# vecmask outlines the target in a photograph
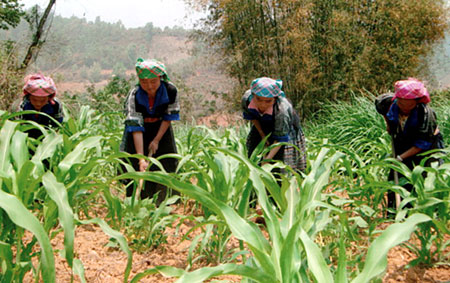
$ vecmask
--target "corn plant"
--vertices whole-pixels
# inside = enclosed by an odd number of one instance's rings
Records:
[[[450,234],[450,219],[448,213],[450,206],[450,194],[448,189],[450,186],[450,160],[448,156],[450,151],[447,149],[440,153],[436,153],[431,157],[424,158],[420,164],[411,170],[402,164],[392,165],[392,168],[396,170],[404,176],[407,182],[413,185],[414,189],[411,193],[404,190],[398,191],[402,194],[403,200],[401,204],[402,208],[402,212],[396,218],[401,219],[408,214],[421,213],[429,216],[433,220],[428,222],[420,224],[418,230],[414,232],[420,242],[420,246],[412,243],[407,243],[404,245],[417,255],[416,259],[409,263],[410,267],[419,264],[429,265],[438,264],[449,258],[450,254],[444,254],[443,251],[450,245],[450,241],[446,241],[444,235]],[[444,162],[440,165],[436,162],[429,167],[424,165],[427,160],[434,157],[442,158]]]
[[[185,154],[180,160],[177,172],[181,179],[186,181],[195,180],[200,188],[210,193],[216,198],[235,208],[241,216],[247,217],[249,207],[248,203],[252,185],[248,182],[249,174],[247,167],[231,156],[217,149],[222,148],[231,148],[238,152],[245,153],[243,141],[234,131],[226,130],[221,134],[203,127],[197,127],[190,130],[184,137],[185,143],[178,143],[186,145],[181,147],[180,152]],[[202,206],[204,216],[184,218],[188,220],[193,220],[200,224],[192,228],[183,239],[187,238],[191,232],[198,228],[203,231],[193,239],[189,252],[188,261],[190,266],[197,260],[204,258],[209,262],[214,262],[218,263],[235,259],[236,255],[233,251],[228,250],[227,245],[231,237],[231,232],[227,225],[220,219],[206,206]]]
[[[320,282],[333,282],[335,278],[347,278],[345,267],[340,266],[338,276],[333,276],[319,246],[314,241],[314,237],[331,221],[320,214],[329,215],[331,211],[342,212],[321,200],[321,192],[326,186],[334,165],[343,155],[338,152],[333,153],[326,149],[321,151],[311,165],[311,171],[303,180],[297,175],[291,182],[285,196],[278,197],[286,200],[286,210],[276,211],[268,199],[266,188],[272,193],[280,190],[274,176],[242,156],[226,149],[216,149],[235,158],[246,165],[249,171],[252,184],[257,192],[259,202],[264,212],[269,240],[264,236],[256,225],[240,215],[238,211],[215,197],[212,192],[206,191],[200,187],[189,182],[181,181],[171,175],[158,172],[148,173],[129,173],[118,178],[126,178],[135,177],[160,183],[171,187],[207,206],[218,218],[223,219],[235,237],[247,244],[252,256],[245,265],[233,264],[229,263],[215,267],[202,268],[195,271],[189,272],[166,266],[149,269],[133,278],[132,283],[149,274],[159,272],[163,274],[179,277],[178,282],[200,282],[214,276],[229,274],[236,274],[257,282],[309,282],[313,280]],[[353,282],[366,282],[383,271],[386,266],[386,258],[388,250],[392,247],[407,239],[417,224],[430,220],[428,216],[418,214],[411,217],[404,223],[395,224],[374,241],[368,253],[368,260],[360,274],[355,278]],[[345,262],[345,253],[341,253],[341,262]]]
[[[35,164],[29,160],[26,144],[26,135],[20,132],[16,132],[17,123],[6,121],[2,126],[0,138],[0,167],[1,177],[0,181],[1,189],[2,227],[2,237],[1,239],[5,258],[11,259],[12,251],[12,247],[16,245],[16,257],[14,261],[10,260],[8,266],[10,267],[2,271],[4,278],[8,278],[12,281],[21,282],[26,272],[32,269],[37,275],[42,270],[42,278],[46,281],[51,282],[55,282],[55,275],[53,253],[48,235],[38,219],[29,211],[27,206],[34,200],[32,197],[33,191],[38,185],[40,181],[40,176],[36,174],[30,174],[30,171],[36,168]],[[33,267],[31,261],[32,256],[31,247],[37,242],[33,241],[26,246],[23,245],[23,238],[25,229],[31,231],[35,236],[41,247],[41,261],[42,269]]]
[[[165,229],[171,225],[179,216],[175,214],[171,214],[172,209],[170,205],[176,202],[179,196],[173,196],[172,198],[166,199],[158,206],[154,203],[153,199],[146,199],[139,201],[134,205],[131,205],[131,198],[127,198],[123,201],[122,214],[122,218],[120,222],[120,228],[124,228],[124,233],[130,244],[130,248],[140,253],[159,246],[160,245],[167,242],[167,236],[165,233]]]
[[[97,150],[102,137],[74,135],[69,137],[64,129],[59,134],[51,129],[42,129],[43,136],[42,142],[27,138],[27,135],[19,130],[19,124],[2,118],[3,124],[0,133],[0,190],[1,198],[0,205],[1,231],[0,235],[2,266],[0,276],[3,282],[22,282],[25,273],[31,270],[37,281],[42,275],[42,280],[46,282],[55,282],[55,269],[52,249],[49,241],[61,228],[64,232],[64,256],[75,274],[85,281],[82,262],[74,257],[73,244],[75,226],[84,222],[79,220],[74,209],[77,204],[77,199],[83,187],[83,181],[91,182],[88,177],[93,168],[107,161],[96,154],[102,150]],[[131,268],[131,254],[123,236],[114,231],[105,223],[97,219],[93,219],[89,221],[99,224],[105,232],[116,238],[123,250],[128,253],[128,263],[126,268],[124,281],[127,281]],[[25,230],[29,230],[33,235],[31,242],[24,244],[23,239]],[[37,267],[32,264],[32,257],[40,256]],[[38,242],[41,248],[40,252],[34,253],[33,248]],[[29,145],[34,147],[29,152]]]
[[[380,178],[380,174],[387,176],[387,167],[390,163],[389,159],[384,160],[372,163],[366,163],[363,158],[357,153],[345,147],[331,144],[327,142],[326,144],[315,141],[311,143],[310,150],[316,150],[324,146],[345,153],[345,157],[342,161],[339,168],[333,176],[329,185],[328,202],[334,205],[345,209],[352,212],[349,216],[349,220],[353,221],[352,231],[350,237],[356,239],[361,229],[368,228],[367,234],[370,238],[381,223],[385,222],[384,213],[385,194],[392,189],[392,185],[384,178]]]

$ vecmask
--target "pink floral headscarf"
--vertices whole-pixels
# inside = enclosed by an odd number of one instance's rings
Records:
[[[23,88],[23,94],[26,95],[30,94],[31,95],[42,97],[49,96],[51,100],[56,94],[56,87],[54,82],[51,77],[46,77],[41,74],[37,73],[27,76],[25,79],[25,84]]]
[[[419,103],[423,103],[426,104],[430,102],[430,98],[429,94],[427,90],[422,82],[414,78],[408,78],[408,80],[400,80],[395,83],[395,93],[393,99],[394,100],[398,98],[407,99],[417,99]]]

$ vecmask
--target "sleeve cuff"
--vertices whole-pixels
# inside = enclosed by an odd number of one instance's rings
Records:
[[[126,126],[125,130],[127,131],[125,132],[136,132],[140,131],[143,132],[145,131],[145,128],[144,127],[136,126]]]
[[[180,120],[180,118],[179,114],[164,114],[162,118],[165,121],[176,121]]]
[[[289,142],[289,135],[280,136],[276,136],[274,135],[273,137],[276,141],[281,142]]]
[[[432,144],[433,143],[422,140],[418,140],[414,142],[414,146],[415,146],[423,150],[429,150],[431,148]]]

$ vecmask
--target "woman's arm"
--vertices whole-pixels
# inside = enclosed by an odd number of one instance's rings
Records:
[[[164,135],[171,124],[171,121],[169,121],[163,120],[155,137],[151,142],[149,146],[149,151],[152,155],[153,154],[158,150],[160,140],[161,140]]]
[[[138,154],[144,155],[143,134],[143,132],[141,131],[134,131],[136,132],[132,132],[133,140],[137,155]],[[145,171],[148,166],[149,162],[144,159],[140,158],[142,159],[139,159],[139,171],[141,172]]]
[[[281,146],[276,146],[278,147],[275,147],[272,149],[270,151],[265,157],[265,159],[273,159],[274,157],[278,152],[280,150]],[[277,143],[277,141],[274,142]]]
[[[398,158],[401,162],[402,161],[407,158],[412,157],[416,155],[422,151],[422,149],[416,146],[412,146],[411,148],[399,155],[397,155],[397,160]]]

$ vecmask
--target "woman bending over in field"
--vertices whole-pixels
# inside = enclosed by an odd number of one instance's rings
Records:
[[[144,60],[139,58],[135,66],[139,82],[138,84],[128,95],[125,102],[125,108],[126,116],[124,133],[120,150],[133,154],[137,153],[142,155],[156,157],[166,154],[177,152],[171,121],[179,120],[179,112],[180,108],[177,93],[177,88],[171,83],[163,64],[155,60]],[[141,198],[149,198],[154,196],[154,194],[159,193],[157,201],[158,205],[166,197],[166,188],[158,184],[151,182],[146,182],[141,194]],[[175,172],[177,165],[177,160],[173,158],[165,158],[160,161],[167,172]],[[144,159],[131,159],[131,163],[136,171],[145,171],[149,165],[148,161]],[[133,187],[127,187],[127,196],[131,196],[133,192]],[[148,170],[153,171],[158,170],[158,166],[152,165]]]
[[[294,146],[285,145],[275,147],[263,158],[284,161],[285,164],[289,165],[295,170],[305,170],[306,166],[306,147],[305,138],[300,123],[298,115],[282,90],[282,81],[264,77],[253,80],[251,84],[251,88],[247,90],[242,98],[242,106],[244,119],[252,121],[252,126],[247,141],[248,156],[250,157],[257,146],[266,136],[270,135],[267,143],[272,144],[280,142],[287,142],[296,146],[301,150],[299,152]]]
[[[419,164],[425,156],[419,156],[418,154],[427,150],[444,148],[443,139],[436,122],[436,115],[429,105],[430,99],[429,93],[422,82],[412,77],[407,80],[400,80],[395,83],[395,93],[383,94],[376,99],[375,104],[377,111],[382,114],[386,122],[387,130],[391,135],[393,139],[394,150],[396,154],[396,159],[402,162],[410,169]],[[388,208],[395,208],[395,192],[388,192]],[[391,169],[389,176],[389,180],[394,180],[394,173]],[[412,191],[413,187],[410,183],[405,186],[408,191]],[[429,158],[425,165],[428,165],[437,159]]]
[[[54,82],[50,77],[46,77],[39,73],[30,75],[25,78],[25,84],[23,87],[23,96],[13,104],[12,110],[16,112],[28,110],[32,110],[47,114],[48,116],[37,114],[24,114],[17,117],[18,119],[33,121],[41,125],[48,127],[57,126],[57,123],[47,116],[51,117],[60,123],[63,121],[63,115],[61,102],[55,97],[56,93],[56,87]],[[26,131],[30,137],[37,139],[42,135],[41,130],[34,128]]]

